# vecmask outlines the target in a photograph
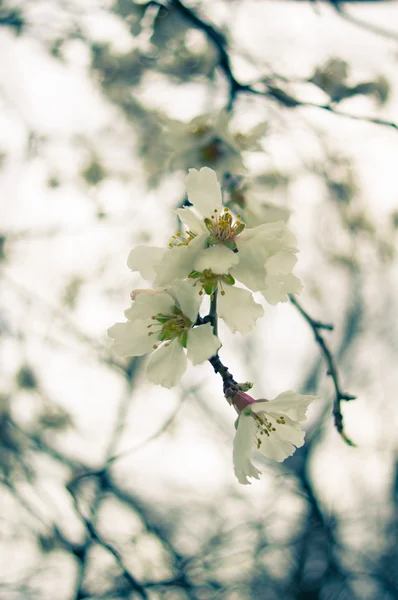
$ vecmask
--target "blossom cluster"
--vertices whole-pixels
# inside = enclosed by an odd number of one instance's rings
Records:
[[[151,382],[170,388],[178,384],[187,367],[187,357],[195,366],[217,356],[221,345],[215,324],[219,317],[233,333],[248,334],[265,311],[258,298],[273,304],[287,301],[289,294],[300,293],[301,282],[292,272],[296,259],[297,248],[296,239],[288,227],[286,213],[280,209],[262,210],[252,197],[238,189],[224,200],[216,172],[206,166],[199,170],[191,169],[185,180],[189,205],[175,211],[181,223],[181,230],[171,237],[168,247],[138,246],[130,251],[127,265],[152,284],[152,288],[135,290],[131,294],[133,305],[125,311],[126,322],[114,324],[107,333],[114,341],[114,351],[121,356],[136,356],[151,355],[146,366],[146,375]],[[303,443],[304,435],[297,423],[305,418],[305,408],[312,399],[288,392],[275,400],[268,411],[264,401],[256,402],[235,386],[229,390],[230,401],[239,413],[234,449],[235,472],[240,483],[248,483],[247,477],[258,477],[258,470],[249,462],[253,446],[276,460],[283,460]],[[205,317],[201,316],[202,303],[207,296],[210,300],[210,313]]]

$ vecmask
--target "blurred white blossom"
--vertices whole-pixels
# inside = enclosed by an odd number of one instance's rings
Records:
[[[237,173],[246,171],[241,153],[249,150],[254,151],[262,150],[259,140],[263,137],[267,129],[266,123],[260,123],[245,133],[230,131],[230,114],[224,109],[216,113],[199,115],[187,123],[175,120],[169,120],[166,128],[167,142],[172,152],[168,165],[171,170],[181,169],[186,170],[191,167],[211,166],[221,177],[226,173]]]

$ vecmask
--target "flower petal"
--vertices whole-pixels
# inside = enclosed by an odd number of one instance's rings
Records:
[[[243,334],[248,333],[254,327],[256,320],[264,314],[263,307],[255,302],[250,292],[244,289],[226,285],[224,288],[225,295],[218,294],[218,316],[222,318],[234,334],[237,331]]]
[[[148,363],[146,369],[146,373],[149,380],[156,384],[162,385],[167,388],[171,388],[177,385],[186,369],[187,361],[182,344],[176,339],[169,344],[165,344],[154,353]]]
[[[266,280],[265,258],[262,251],[253,244],[239,244],[239,237],[237,240],[239,264],[231,269],[231,275],[253,291],[259,291],[264,289]]]
[[[164,285],[171,284],[177,279],[183,279],[192,271],[195,260],[197,256],[202,250],[205,243],[206,235],[202,235],[194,238],[188,245],[176,246],[167,250],[163,256],[161,262],[155,265],[155,270],[157,274],[156,281],[156,285]]]
[[[178,216],[181,221],[186,225],[191,232],[197,235],[199,234],[206,233],[208,234],[208,231],[204,222],[203,218],[199,218],[190,207],[183,207],[185,208],[177,209],[174,211]]]
[[[278,462],[282,462],[288,457],[295,453],[296,447],[291,443],[282,439],[273,432],[269,436],[265,435],[261,436],[261,443],[257,450],[266,457],[277,461]]]
[[[302,289],[302,285],[299,279],[291,273],[287,275],[280,275],[277,277],[267,275],[265,280],[266,288],[260,291],[269,304],[276,304],[279,302],[284,302],[288,301],[288,294],[299,294]]]
[[[193,365],[199,364],[216,354],[217,350],[221,347],[221,343],[217,336],[214,335],[212,327],[210,323],[206,323],[206,324],[198,326],[189,330],[187,338],[187,354]]]
[[[291,390],[282,393],[273,400],[266,402],[257,401],[251,405],[252,411],[257,413],[263,411],[274,415],[279,414],[285,415],[295,421],[304,421],[306,418],[306,412],[308,407],[313,401],[318,399],[318,396],[306,395],[301,395]]]
[[[187,281],[176,281],[172,286],[168,288],[168,292],[173,296],[178,303],[183,313],[193,322],[195,323],[203,297],[198,293],[198,289],[193,287],[192,279]]]
[[[233,456],[234,472],[240,484],[250,484],[247,478],[252,477],[258,479],[260,472],[250,461],[256,429],[256,424],[252,416],[241,413],[238,420],[237,428],[233,444]]]
[[[297,448],[303,446],[304,443],[305,433],[301,428],[299,423],[290,419],[285,416],[285,424],[280,424],[276,423],[276,419],[274,419],[269,416],[267,417],[276,429],[276,433],[279,438],[294,444]]]
[[[163,248],[148,246],[138,246],[132,249],[128,257],[127,264],[130,269],[134,271],[138,271],[145,280],[154,280],[156,276],[156,272],[153,267],[160,262],[167,251]]]
[[[149,331],[148,326],[154,322],[150,320],[145,320],[143,321],[128,322],[122,323],[117,323],[107,330],[108,336],[114,340],[114,343],[112,347],[113,351],[119,356],[140,356],[148,353],[153,350],[154,336],[148,336]]]
[[[281,250],[281,251],[275,254],[268,259],[266,263],[266,268],[268,273],[272,276],[276,276],[280,274],[290,274],[293,268],[297,261],[297,257],[291,252],[285,250]]]
[[[221,189],[215,171],[207,167],[203,167],[200,171],[193,169],[189,169],[189,173],[185,180],[186,187],[189,200],[203,217],[210,217],[213,213],[214,209],[222,210],[222,200]]]
[[[149,319],[159,313],[166,314],[171,314],[175,305],[175,300],[170,294],[160,291],[156,294],[151,294],[152,289],[145,293],[145,290],[137,295],[132,306],[125,311],[125,316],[131,321],[138,319]]]
[[[231,268],[237,265],[239,261],[238,255],[224,245],[215,245],[203,250],[197,257],[194,264],[194,269],[199,272],[202,272],[206,269],[210,269],[216,274],[227,274]]]

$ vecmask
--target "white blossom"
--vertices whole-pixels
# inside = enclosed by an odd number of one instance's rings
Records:
[[[188,228],[184,234],[180,232],[173,236],[168,249],[139,247],[132,250],[127,263],[131,269],[139,271],[145,279],[154,279],[155,286],[166,286],[175,281],[191,278],[198,289],[198,293],[212,295],[219,289],[220,296],[239,296],[243,303],[234,305],[226,297],[220,305],[221,316],[232,330],[247,333],[254,325],[257,318],[263,314],[263,309],[250,295],[241,289],[232,293],[231,288],[236,282],[242,284],[252,292],[261,292],[266,300],[272,304],[288,300],[288,293],[298,293],[301,289],[300,281],[291,273],[296,261],[296,241],[283,220],[262,224],[253,228],[245,228],[245,224],[227,208],[223,207],[221,190],[215,171],[204,166],[200,171],[191,168],[185,181],[189,200],[192,206],[175,210],[180,219]],[[243,311],[241,317],[237,319],[239,309]]]
[[[263,400],[255,400],[245,392],[237,392],[232,398],[232,402],[239,415],[237,423],[233,449],[233,458],[235,475],[241,484],[250,484],[249,477],[259,479],[260,471],[252,464],[251,459],[253,452],[257,451],[266,457],[281,462],[294,453],[296,449],[304,444],[305,433],[298,424],[306,419],[306,412],[309,405],[317,397],[300,395],[290,390],[278,395],[273,401]]]
[[[259,141],[265,134],[268,126],[264,123],[259,123],[251,130],[245,133],[231,131],[230,122],[230,114],[224,109],[217,113],[200,115],[187,123],[176,121],[169,121],[167,129],[167,140],[172,152],[169,164],[170,169],[187,169],[191,167],[211,166],[221,177],[227,173],[234,173],[246,171],[242,157],[242,152],[249,150],[253,151],[262,150]]]
[[[176,385],[186,370],[187,356],[194,365],[204,362],[218,351],[221,345],[218,337],[214,335],[212,327],[209,323],[194,326],[198,314],[201,298],[191,284],[186,282],[180,282],[166,290],[135,290],[132,294],[134,301],[133,306],[125,311],[128,322],[117,323],[108,330],[108,336],[114,340],[113,351],[120,356],[140,356],[153,353],[145,369],[148,379],[154,383],[170,388]]]

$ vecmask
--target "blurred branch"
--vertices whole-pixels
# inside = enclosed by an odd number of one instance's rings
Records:
[[[330,104],[319,104],[298,99],[291,94],[267,82],[265,77],[260,83],[266,88],[264,90],[260,90],[255,87],[256,83],[246,84],[239,83],[232,70],[230,57],[228,51],[228,42],[222,33],[217,30],[214,26],[198,16],[196,12],[186,6],[179,0],[170,0],[170,6],[176,10],[194,26],[202,31],[219,52],[219,67],[228,81],[229,89],[229,97],[227,109],[231,110],[235,99],[238,93],[244,93],[253,94],[266,97],[275,100],[282,106],[287,108],[308,107],[317,108],[349,119],[372,123],[392,128],[398,130],[397,123],[375,117],[354,115],[337,109]],[[154,2],[154,4],[163,6],[158,2]]]
[[[357,397],[342,391],[340,384],[339,375],[333,355],[320,331],[324,330],[333,331],[333,325],[315,320],[306,312],[298,301],[293,295],[289,295],[290,302],[294,305],[312,329],[316,341],[320,348],[328,368],[327,375],[331,377],[333,382],[335,393],[333,404],[333,412],[335,427],[345,442],[352,447],[356,445],[351,441],[344,432],[343,417],[341,410],[341,402],[355,399]]]
[[[358,18],[346,12],[342,6],[342,2],[335,0],[330,0],[330,5],[334,8],[338,15],[347,21],[363,29],[380,36],[385,38],[394,40],[398,40],[398,32],[396,32],[368,22]]]
[[[95,542],[113,555],[125,578],[135,592],[144,600],[148,599],[148,595],[145,589],[132,574],[125,564],[122,556],[118,550],[100,535],[92,521],[84,516],[79,508],[78,501],[73,488],[69,486],[69,490],[72,496],[75,509],[77,513],[86,527],[90,537],[86,544],[81,559],[81,572],[79,578],[79,585],[75,596],[76,600],[79,600],[87,595],[82,591],[82,584],[84,575],[85,559],[87,555],[88,546],[91,546],[91,542]]]

